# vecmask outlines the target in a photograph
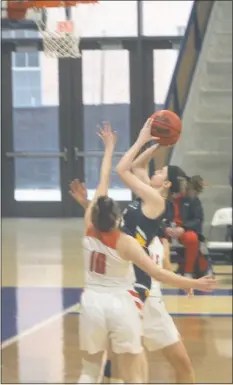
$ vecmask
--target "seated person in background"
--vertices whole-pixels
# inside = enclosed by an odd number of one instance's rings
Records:
[[[232,186],[232,167],[231,165],[229,176],[229,181],[231,188]]]
[[[229,225],[228,227],[227,225],[227,230],[225,240],[227,242],[232,242],[233,236],[233,230],[231,225]],[[231,165],[229,176],[229,182],[232,189],[232,167]]]
[[[183,194],[174,194],[170,197],[168,197],[165,216],[166,220],[166,228],[165,233],[169,238],[178,240],[185,247],[185,259],[184,264],[180,264],[177,272],[191,277],[196,272],[200,275],[206,274],[209,266],[209,260],[204,256],[200,250],[200,244],[204,239],[202,232],[202,227],[204,219],[204,215],[202,205],[198,195],[203,191],[204,185],[203,179],[198,175],[191,177],[192,178],[187,177],[187,181],[184,185],[184,190]]]

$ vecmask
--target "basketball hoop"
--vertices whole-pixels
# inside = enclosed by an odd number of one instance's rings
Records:
[[[77,58],[81,56],[79,48],[80,38],[74,22],[66,19],[62,21],[59,21],[52,27],[46,22],[47,16],[44,21],[41,15],[43,9],[46,16],[49,8],[64,8],[64,14],[66,9],[72,7],[77,9],[79,4],[94,4],[99,2],[96,0],[70,0],[61,1],[51,0],[44,1],[36,0],[33,1],[29,0],[8,0],[8,17],[11,19],[24,19],[27,13],[31,15],[26,18],[33,18],[42,37],[45,55],[51,58]]]

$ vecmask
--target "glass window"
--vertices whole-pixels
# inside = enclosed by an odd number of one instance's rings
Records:
[[[13,66],[16,67],[26,67],[27,65],[27,58],[25,53],[23,52],[15,52],[13,55],[14,59],[13,57]]]
[[[154,50],[153,54],[154,64],[154,100],[156,107],[156,109],[160,109],[163,105],[166,99],[166,98],[176,64],[179,50]]]
[[[39,52],[37,51],[33,52],[28,52],[27,57],[27,66],[30,67],[39,67],[40,63],[39,62]]]
[[[29,30],[20,29],[16,30],[3,30],[2,33],[2,37],[5,38],[16,38],[20,39],[25,38],[39,38],[39,31],[37,30]]]
[[[12,36],[11,31],[9,30],[2,30],[2,36],[3,40],[5,38],[11,38]]]
[[[40,65],[40,60],[39,62],[40,54],[38,51],[34,51],[32,52],[14,52],[13,55],[13,67],[23,68],[24,67],[39,67]]]
[[[116,152],[124,152],[130,147],[130,106],[129,83],[129,52],[126,50],[105,50],[99,51],[95,50],[93,51],[83,51],[82,55],[83,67],[83,92],[84,114],[84,150],[86,154],[85,159],[85,178],[89,195],[92,196],[97,186],[99,177],[99,170],[101,163],[104,148],[103,144],[96,134],[97,128],[103,121],[110,121],[113,127],[118,133],[118,138],[116,148]],[[130,190],[128,190],[113,171],[109,193],[114,199],[124,201],[131,200],[132,195]],[[114,156],[112,169],[114,169],[121,156]],[[96,151],[100,152],[100,156],[92,156],[90,151]]]
[[[41,75],[40,71],[18,71],[14,70],[13,73],[13,81],[14,85],[13,98],[13,103],[14,107],[31,106],[40,106],[42,101],[41,98]]]
[[[40,106],[41,104],[41,91],[39,87],[39,89],[27,88],[17,88],[19,89],[15,90],[13,98],[13,103],[15,107],[29,107]]]
[[[183,27],[186,28],[189,18],[191,10],[193,5],[193,1],[188,0],[184,1],[156,1],[151,0],[147,1],[143,1],[143,34],[145,35],[166,36],[179,35],[179,28]]]
[[[39,36],[39,31],[37,30],[26,30],[25,37],[32,38],[38,38]]]
[[[12,31],[14,35],[15,38],[25,38],[26,36],[26,31],[24,30],[18,29],[20,30],[16,30]]]
[[[72,11],[73,19],[77,20],[79,32],[82,37],[109,36],[136,36],[137,32],[137,1],[116,1],[106,0],[104,1],[99,1],[99,3],[95,5],[91,4],[85,4],[78,6],[77,11],[74,8]]]
[[[41,74],[40,70],[36,70],[30,71],[32,70],[27,70],[23,71],[13,70],[13,77],[14,87],[19,88],[41,88]]]
[[[13,151],[19,152],[40,153],[49,154],[52,152],[56,153],[60,152],[59,123],[59,99],[58,60],[45,57],[44,53],[41,53],[43,59],[46,64],[42,71],[25,67],[25,70],[19,69],[13,70]],[[59,158],[51,158],[47,157],[39,158],[29,156],[28,158],[14,158],[15,174],[15,185],[14,196],[16,201],[61,201],[60,170],[60,162]],[[48,88],[43,86],[44,79],[41,77],[48,69],[53,71]],[[55,95],[53,99],[53,107],[46,102],[47,92],[51,87]],[[31,53],[27,52],[29,58]]]

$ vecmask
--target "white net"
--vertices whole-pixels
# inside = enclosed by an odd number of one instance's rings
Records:
[[[34,20],[37,25],[39,31],[43,40],[44,53],[47,57],[54,58],[79,58],[81,55],[79,48],[80,40],[75,24],[71,21],[64,20],[60,22],[55,21],[51,23],[46,22],[41,19],[40,11],[34,9],[33,11],[39,15],[37,19],[34,14]],[[47,11],[45,8],[45,14]]]
[[[81,55],[79,48],[80,39],[71,32],[61,32],[57,31],[41,30],[38,25],[43,41],[44,52],[47,57],[54,58],[79,58]]]

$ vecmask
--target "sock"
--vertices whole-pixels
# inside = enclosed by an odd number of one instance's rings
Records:
[[[110,383],[115,384],[123,384],[123,381],[120,379],[116,378],[112,378],[111,375],[111,361],[109,360],[107,360],[105,367],[104,373],[104,377],[105,377],[109,379],[110,379]]]
[[[104,377],[109,378],[111,378],[111,362],[112,361],[108,360],[106,362],[104,373]]]

